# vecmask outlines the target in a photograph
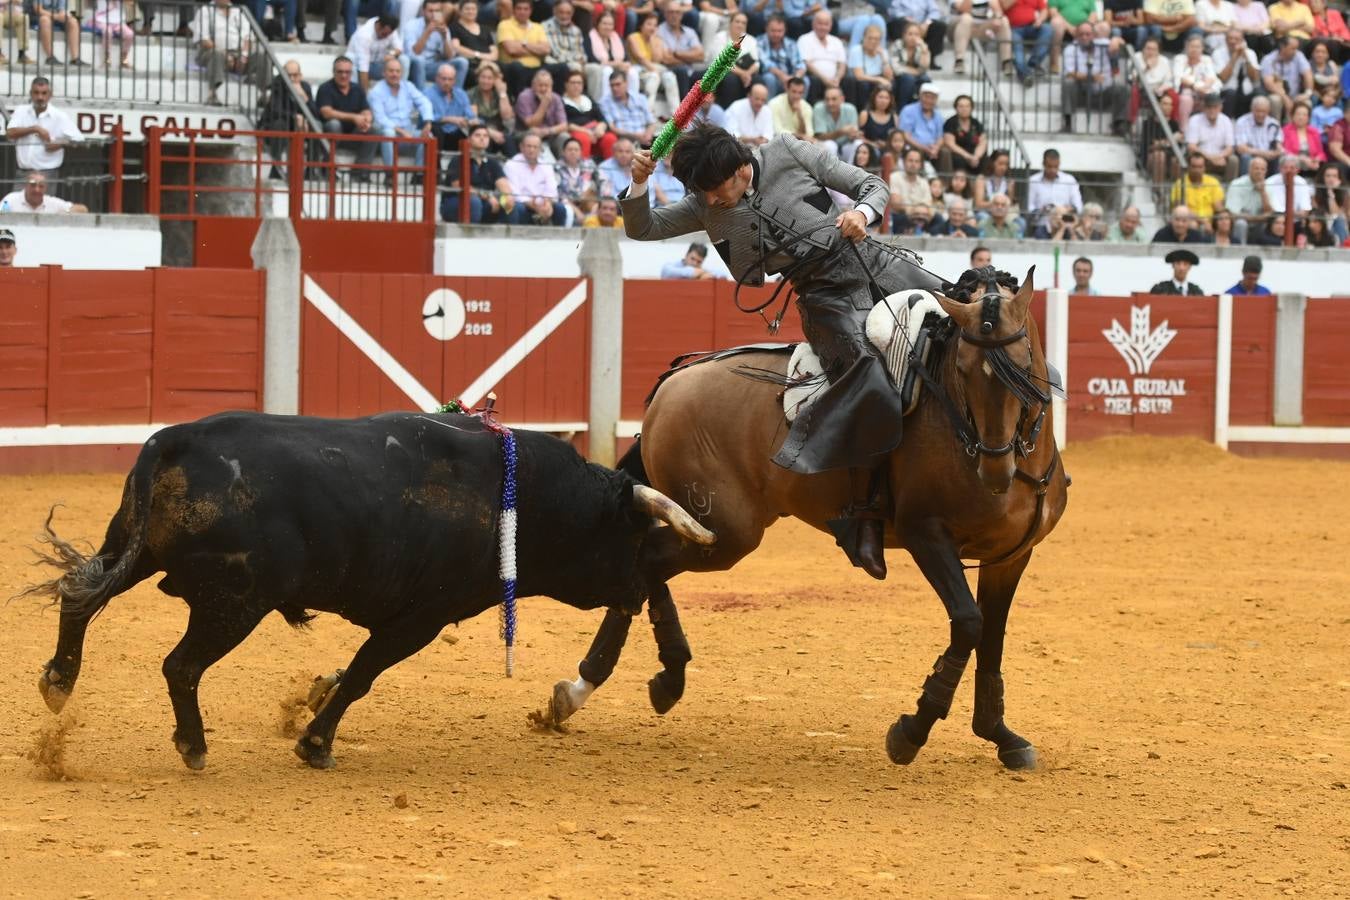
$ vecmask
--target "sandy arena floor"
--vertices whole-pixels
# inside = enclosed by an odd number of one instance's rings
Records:
[[[1027,775],[1006,773],[969,727],[971,678],[913,766],[891,766],[883,750],[884,729],[913,703],[947,632],[940,603],[899,553],[884,585],[848,568],[828,539],[793,522],[773,528],[763,549],[730,574],[681,577],[674,589],[695,654],[685,700],[665,719],[650,712],[644,682],[658,667],[648,627],[635,628],[621,669],[561,735],[533,733],[525,723],[559,677],[570,677],[601,616],[534,599],[523,604],[517,678],[504,680],[494,615],[470,621],[386,675],[342,723],[332,772],[309,771],[292,754],[295,697],[314,675],[345,664],[365,634],[332,616],[297,634],[275,616],[204,678],[201,694],[211,751],[205,772],[186,771],[170,744],[172,717],[159,665],[184,628],[187,609],[146,582],[115,600],[91,629],[81,683],[60,719],[45,710],[34,684],[56,641],[56,613],[27,600],[0,607],[0,896],[238,896],[861,896],[875,893],[949,897],[1350,896],[1350,570],[1342,544],[1350,464],[1237,460],[1201,443],[1140,440],[1076,446],[1066,456],[1075,483],[1067,516],[1032,564],[1011,617],[1006,664],[1009,724],[1039,745],[1043,768]],[[0,478],[0,588],[7,597],[33,577],[26,548],[50,503],[63,500],[56,527],[65,536],[98,539],[120,496],[120,476]]]

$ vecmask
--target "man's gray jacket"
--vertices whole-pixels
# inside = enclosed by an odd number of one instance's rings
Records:
[[[871,208],[870,223],[886,215],[890,192],[880,177],[844,163],[824,148],[784,133],[753,151],[754,181],[745,201],[731,208],[709,207],[702,192],[691,191],[670,207],[651,209],[646,193],[633,198],[627,189],[619,196],[627,236],[648,242],[704,230],[734,278],[748,285],[763,285],[766,272],[779,273],[802,258],[830,248],[844,239],[834,224],[840,213],[826,187],[856,200],[853,209]],[[783,250],[777,248],[800,233],[808,236]]]

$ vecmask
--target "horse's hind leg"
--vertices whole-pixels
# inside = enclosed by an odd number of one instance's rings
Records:
[[[950,645],[937,660],[931,673],[926,679],[914,715],[904,715],[888,729],[886,745],[891,760],[898,764],[909,764],[926,742],[933,724],[948,715],[954,695],[970,656],[981,639],[982,617],[966,582],[964,571],[956,550],[945,531],[936,530],[913,544],[911,553],[920,569],[942,600],[950,620]]]
[[[1027,553],[1019,559],[1002,564],[981,569],[978,584],[978,601],[983,617],[983,629],[977,652],[974,710],[972,725],[975,734],[997,745],[999,760],[1009,769],[1027,769],[1036,767],[1037,755],[1032,744],[1009,729],[1003,722],[1003,680],[1000,672],[1007,618],[1014,594],[1031,555]]]

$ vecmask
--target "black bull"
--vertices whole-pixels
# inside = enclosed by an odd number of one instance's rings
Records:
[[[499,438],[471,416],[394,413],[354,421],[230,413],[164,429],[148,440],[125,483],[122,501],[95,556],[86,557],[46,527],[53,553],[43,556],[64,574],[27,592],[52,596],[61,604],[57,650],[38,683],[49,708],[59,712],[77,682],[87,624],[112,598],[161,570],[160,590],[185,600],[190,610],[187,631],[162,665],[176,720],[174,743],[188,767],[202,768],[207,753],[196,690],[204,671],[243,641],[269,612],[278,611],[294,626],[308,622],[311,610],[335,613],[371,632],[295,746],[297,754],[315,767],[332,766],[332,740],[346,707],[366,694],[379,673],[428,645],[447,624],[471,618],[500,602],[498,531],[503,468]],[[517,596],[545,595],[584,610],[604,606],[635,614],[660,583],[650,583],[642,562],[648,535],[664,521],[687,539],[710,544],[714,537],[668,499],[625,474],[588,463],[570,446],[546,434],[517,431]]]

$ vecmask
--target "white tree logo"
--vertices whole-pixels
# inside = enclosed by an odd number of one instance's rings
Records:
[[[1147,375],[1153,363],[1176,335],[1177,331],[1168,327],[1168,321],[1164,320],[1156,329],[1150,329],[1151,307],[1147,305],[1141,308],[1132,306],[1131,317],[1131,329],[1127,334],[1118,321],[1113,319],[1111,328],[1101,332],[1126,361],[1131,375]]]

